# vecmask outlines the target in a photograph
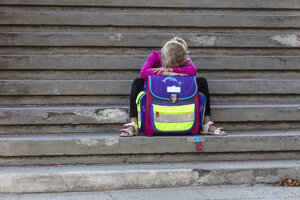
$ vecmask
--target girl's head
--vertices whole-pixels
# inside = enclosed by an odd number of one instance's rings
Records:
[[[178,66],[183,65],[187,62],[186,56],[187,52],[187,46],[186,42],[182,39],[177,37],[175,37],[173,38],[165,44],[161,50],[161,54],[162,66],[165,67],[174,67]]]

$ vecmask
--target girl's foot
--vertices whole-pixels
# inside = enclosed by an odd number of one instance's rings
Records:
[[[228,134],[223,130],[223,127],[221,127],[217,128],[214,123],[215,122],[209,121],[207,123],[203,125],[203,129],[204,130],[200,131],[200,134],[207,135],[211,135],[224,136]]]
[[[123,126],[124,129],[121,129],[120,132],[120,137],[130,137],[138,135],[138,128],[136,123],[134,122],[130,122],[132,123],[128,123],[124,125]]]

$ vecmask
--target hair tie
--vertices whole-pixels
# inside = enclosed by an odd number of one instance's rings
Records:
[[[181,45],[186,52],[186,47],[180,42],[176,40],[173,40],[169,42],[174,42]]]

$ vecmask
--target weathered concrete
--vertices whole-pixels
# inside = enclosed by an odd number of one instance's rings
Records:
[[[203,151],[197,151],[194,137],[188,136],[143,137],[123,138],[118,136],[98,134],[78,134],[74,135],[70,134],[60,135],[38,135],[16,136],[2,136],[0,142],[0,155],[4,157],[15,156],[34,156],[77,155],[112,155],[135,154],[149,154],[180,153],[204,153],[245,152],[269,152],[300,151],[300,133],[299,132],[281,132],[269,133],[263,132],[248,134],[244,133],[240,134],[230,134],[224,137],[201,136]]]
[[[10,108],[2,108],[0,112],[1,120],[0,124],[15,124],[13,125],[22,124],[26,124],[30,125],[37,124],[67,124],[86,124],[103,124],[122,123],[128,121],[128,108],[123,106],[112,106],[108,107],[102,106],[88,106],[90,107],[82,106],[74,106],[70,107],[38,107]],[[12,123],[8,122],[11,121]]]
[[[118,71],[104,70],[80,70],[76,71],[54,70],[38,70],[34,71],[20,70],[5,70],[1,71],[1,75],[2,79],[9,80],[125,80],[133,80],[138,77],[140,70],[122,70]],[[221,70],[218,71],[214,70],[207,70],[207,71],[199,69],[198,72],[198,76],[204,77],[209,80],[226,79],[268,79],[271,77],[274,79],[280,79],[283,77],[288,77],[291,79],[298,79],[300,76],[300,71],[294,71],[290,70],[284,71],[279,70],[269,71],[253,70],[247,71],[227,70],[229,71]]]
[[[131,86],[133,80],[0,80],[0,95],[52,95],[56,96],[67,95],[126,95],[130,94]],[[232,95],[245,94],[299,94],[300,79],[226,79],[228,80],[220,79],[218,80],[208,80],[209,89],[211,94],[228,94]]]
[[[118,96],[105,95],[105,96],[101,95],[97,95],[73,96],[0,96],[0,103],[1,107],[8,106],[12,107],[16,105],[21,106],[34,106],[41,105],[54,106],[61,105],[65,106],[76,105],[104,105],[102,106],[109,105],[129,105],[129,97],[128,95],[122,96],[118,95]],[[292,98],[294,99],[289,99],[289,103],[290,101],[291,100],[296,100],[297,98],[296,99]],[[296,101],[294,102],[298,102],[300,101]]]
[[[198,152],[190,153],[166,153],[158,154],[160,153],[148,154],[135,154],[105,155],[76,155],[54,156],[30,156],[8,157],[0,157],[0,166],[41,166],[72,165],[85,164],[89,165],[94,164],[126,164],[149,163],[171,163],[194,162],[238,161],[260,161],[285,160],[289,159],[291,160],[295,160],[299,159],[299,151],[289,151],[281,152],[273,151],[267,152],[257,151],[255,152],[224,152],[212,153],[206,152],[196,153]]]
[[[48,125],[44,124],[20,125],[14,124],[13,126],[9,125],[1,125],[0,128],[0,133],[1,135],[30,134],[49,134],[66,133],[64,134],[73,133],[99,133],[114,134],[118,133],[123,124],[116,123],[110,124],[96,123],[94,124],[50,124]],[[289,125],[288,124],[289,128],[291,127],[290,123]]]
[[[79,106],[51,107],[40,106],[42,107],[20,107],[16,108],[10,107],[5,107],[0,110],[0,116],[1,118],[0,125],[56,125],[60,124],[64,125],[81,124],[104,124],[125,123],[129,120],[128,116],[129,110],[127,106]],[[212,114],[214,121],[219,122],[285,122],[294,121],[299,122],[300,118],[299,114],[300,106],[299,104],[291,105],[278,105],[224,105],[212,106]]]
[[[49,96],[45,95],[41,96],[0,96],[0,103],[1,107],[14,107],[15,105],[22,106],[58,106],[56,105],[65,106],[93,106],[97,105],[108,106],[120,105],[129,106],[129,94],[127,95],[102,95],[92,96],[94,95],[76,96],[73,95],[69,96]],[[279,94],[260,95],[252,94],[254,95],[223,95],[211,94],[211,105],[228,105],[229,103],[233,105],[249,105],[249,101],[253,105],[261,105],[268,104],[266,105],[281,104],[298,104],[300,101],[300,95],[283,95]]]
[[[95,133],[100,134],[104,133],[113,135],[118,134],[120,129],[125,122],[121,123],[115,123],[105,124],[101,123],[83,124],[30,124],[24,125],[20,124],[8,125],[0,125],[0,135],[9,135],[22,134],[20,135],[29,134],[48,134],[67,133],[65,134],[74,133],[86,133],[86,134],[90,133],[94,134]],[[250,130],[265,131],[277,131],[279,130],[284,132],[286,131],[299,130],[300,125],[299,121],[264,121],[250,122],[246,121],[242,122],[219,122],[215,120],[213,115],[213,120],[216,122],[217,126],[221,126],[225,127],[225,130],[229,132],[236,131],[242,131],[246,132]]]
[[[46,69],[51,70],[124,70],[140,70],[147,58],[147,55],[0,55],[0,61],[1,69],[5,70],[19,69],[27,70],[31,69],[44,70]],[[246,70],[299,70],[300,56],[263,56],[255,55],[251,56],[247,55],[232,56],[208,55],[190,55],[191,59],[199,71],[208,70],[237,70],[241,71]]]
[[[171,26],[176,27],[180,26],[191,27],[241,27],[280,28],[298,28],[300,25],[300,16],[296,15],[287,15],[251,14],[244,13],[240,14],[216,14],[196,13],[190,14],[182,13],[171,13],[167,14],[163,13],[147,13],[143,12],[127,13],[85,12],[59,12],[51,11],[53,12],[17,11],[18,12],[11,11],[8,11],[0,13],[0,24],[7,25],[81,25],[86,26],[90,25],[105,26],[109,25],[114,26]],[[112,40],[121,40],[122,38],[126,40],[123,36],[116,33],[109,38]]]
[[[1,135],[0,156],[0,165],[56,164],[158,162],[249,159],[298,159],[299,141],[297,134],[291,135],[283,130],[299,129],[300,122],[299,113],[299,40],[300,17],[298,12],[299,0],[287,1],[272,0],[260,1],[229,0],[219,1],[197,1],[193,0],[171,2],[126,0],[122,1],[98,1],[94,0],[80,1],[66,0],[34,1],[5,0],[1,3],[0,23],[2,27],[0,43],[0,64],[2,79],[9,79],[0,81],[0,131]],[[160,49],[162,45],[174,35],[182,36],[188,43],[194,63],[198,66],[199,75],[208,77],[213,104],[212,108],[213,120],[220,126],[224,125],[227,130],[255,130],[260,129],[281,130],[277,136],[268,137],[263,134],[238,137],[234,135],[222,138],[202,137],[205,151],[197,153],[192,137],[136,138],[119,138],[117,129],[128,120],[128,97],[131,81],[151,51]],[[203,173],[212,184],[216,179],[225,182],[234,179],[252,184],[251,171],[247,170],[247,177],[241,176],[241,171],[236,171],[227,176],[223,172]],[[110,137],[100,133],[107,131],[112,131]],[[76,175],[70,185],[76,186]],[[129,145],[136,148],[127,150]],[[62,189],[69,189],[65,184]],[[121,81],[106,81],[104,79]],[[56,81],[47,79],[61,79]],[[183,9],[187,7],[195,9]]]
[[[143,189],[107,191],[103,192],[59,193],[29,194],[24,194],[2,195],[1,200],[51,200],[55,199],[66,200],[93,200],[97,199],[106,200],[133,200],[131,199],[140,200],[153,200],[154,198],[157,200],[167,200],[165,199],[180,200],[186,199],[193,200],[222,200],[226,199],[235,200],[247,199],[256,200],[267,200],[282,199],[295,200],[299,199],[299,187],[275,187],[271,185],[265,185],[259,184],[254,186],[244,185],[235,185],[227,186],[229,185],[209,186],[188,187],[172,188]]]
[[[141,47],[139,46],[156,48],[160,47],[174,36],[174,34],[148,33],[94,33],[52,32],[0,32],[0,46],[91,46],[120,47]],[[184,38],[190,47],[242,47],[247,48],[251,47],[262,48],[295,48],[300,46],[299,34],[243,34],[211,33],[200,33],[198,34],[175,34]],[[34,42],[38,39],[38,43]]]
[[[1,168],[0,175],[1,179],[0,186],[0,193],[28,193],[51,192],[66,192],[97,191],[123,189],[131,189],[154,188],[189,186],[202,185],[245,184],[272,183],[288,175],[294,177],[300,176],[299,165],[299,161],[279,161],[257,162],[228,162],[198,163],[151,165],[118,165],[96,166],[51,167],[5,168]]]
[[[105,172],[82,172],[80,171],[74,172],[45,174],[37,174],[33,173],[29,174],[16,174],[13,176],[5,175],[0,179],[4,180],[1,185],[0,193],[21,193],[52,192],[88,191],[93,191],[117,189],[145,188],[156,187],[165,187],[186,186],[191,185],[194,174],[189,170],[167,170],[159,171],[155,170],[137,171],[133,170],[126,173],[109,171]]]
[[[133,5],[136,7],[148,7],[175,8],[173,7],[182,8],[240,8],[273,9],[295,9],[300,8],[298,0],[288,0],[284,1],[278,0],[264,0],[263,2],[259,0],[246,1],[240,0],[222,0],[224,1],[212,0],[209,1],[205,0],[187,0],[183,2],[175,0],[170,0],[167,2],[159,0],[150,0],[146,1],[132,0],[119,0],[111,1],[107,0],[103,1],[91,0],[69,0],[65,1],[55,0],[42,1],[38,0],[29,0],[25,1],[19,0],[1,0],[0,4],[7,5],[30,5],[63,6],[114,6],[121,7],[119,6],[130,7]]]

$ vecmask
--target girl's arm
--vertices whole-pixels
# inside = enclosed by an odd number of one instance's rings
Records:
[[[183,67],[175,67],[173,68],[173,72],[174,72],[178,73],[183,74],[194,76],[197,74],[197,70],[196,68],[190,59],[188,57],[187,62],[187,64]]]
[[[140,74],[141,78],[146,78],[148,76],[156,75],[160,75],[163,73],[160,71],[157,72],[153,70],[153,67],[158,66],[159,64],[160,59],[158,53],[155,51],[153,51],[148,57],[146,61],[141,70]]]

